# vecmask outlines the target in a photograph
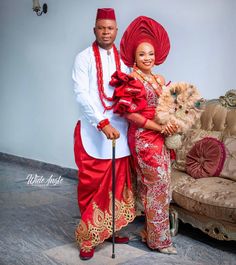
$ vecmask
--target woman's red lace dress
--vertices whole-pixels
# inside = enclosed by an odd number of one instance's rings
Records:
[[[146,100],[146,106],[136,112],[122,113],[121,114],[125,115],[130,122],[128,137],[129,144],[134,161],[135,168],[137,175],[137,193],[141,198],[144,207],[146,218],[146,226],[142,234],[143,240],[145,240],[150,248],[155,249],[161,249],[170,246],[172,243],[170,234],[169,219],[170,187],[170,151],[164,146],[164,136],[160,133],[140,127],[145,123],[146,118],[153,119],[155,114],[155,109],[158,103],[158,97],[151,86],[147,83],[144,83],[142,87],[145,88]]]

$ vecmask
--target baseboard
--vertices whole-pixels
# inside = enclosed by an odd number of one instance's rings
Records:
[[[56,165],[40,161],[22,157],[17,156],[10,154],[0,152],[0,161],[3,161],[15,163],[25,166],[32,167],[39,169],[51,171],[56,173],[62,176],[63,177],[65,177],[73,179],[77,179],[77,170],[75,169],[70,168],[66,168]]]

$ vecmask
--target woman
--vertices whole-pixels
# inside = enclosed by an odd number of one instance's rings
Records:
[[[115,102],[114,108],[114,112],[124,115],[130,121],[130,125],[128,134],[129,144],[133,158],[137,175],[138,191],[144,207],[146,218],[146,225],[144,229],[141,233],[142,239],[152,249],[156,249],[162,253],[173,254],[177,253],[176,249],[172,246],[169,224],[170,179],[170,151],[164,146],[164,136],[174,134],[178,128],[175,124],[161,125],[153,121],[155,114],[155,109],[158,103],[158,98],[165,83],[164,77],[158,75],[154,75],[151,71],[154,65],[160,64],[166,59],[170,47],[168,35],[164,29],[160,24],[148,17],[141,16],[137,18],[129,25],[124,34],[121,41],[120,51],[122,59],[126,65],[133,68],[133,72],[128,76],[120,72],[116,72],[112,77],[111,85],[115,86],[114,98]]]

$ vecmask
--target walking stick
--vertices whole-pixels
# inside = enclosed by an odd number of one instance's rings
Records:
[[[112,257],[114,260],[115,256],[115,153],[116,141],[114,138],[112,141]]]

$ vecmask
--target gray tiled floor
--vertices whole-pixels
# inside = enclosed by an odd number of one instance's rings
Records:
[[[165,255],[148,249],[144,244],[140,242],[139,231],[144,223],[142,218],[137,219],[131,224],[123,230],[123,234],[129,234],[131,241],[129,245],[116,245],[116,258],[111,260],[111,244],[106,242],[96,248],[95,257],[89,261],[80,261],[79,257],[79,253],[74,242],[74,231],[76,224],[79,220],[79,212],[77,207],[76,190],[76,180],[66,178],[62,176],[63,180],[59,186],[46,185],[46,182],[52,174],[54,179],[60,177],[56,173],[20,165],[12,162],[0,161],[0,205],[1,209],[0,216],[0,265],[52,265],[65,264],[69,265],[80,264],[91,264],[102,265],[113,264],[128,265],[145,264],[150,265],[154,264],[169,265],[236,265],[236,246],[235,242],[223,242],[212,239],[188,225],[181,225],[179,233],[173,240],[178,250],[178,255]],[[29,174],[37,175],[45,178],[40,185],[29,185],[27,178]]]

